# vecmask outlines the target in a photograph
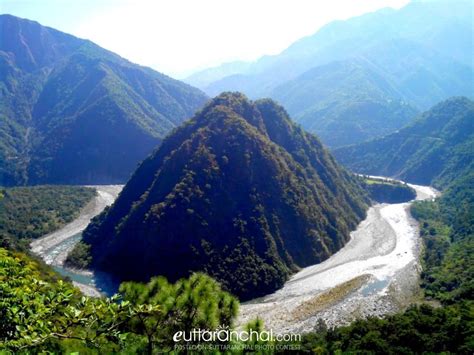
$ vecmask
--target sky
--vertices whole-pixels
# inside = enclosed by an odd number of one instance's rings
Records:
[[[34,20],[44,25],[87,39],[136,63],[148,66],[177,78],[183,78],[194,71],[236,60],[255,60],[264,55],[278,54],[296,40],[314,33],[322,26],[334,20],[342,20],[386,7],[399,8],[407,4],[410,0],[202,0],[0,0],[0,12]]]

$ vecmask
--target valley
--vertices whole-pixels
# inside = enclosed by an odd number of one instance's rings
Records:
[[[473,0],[402,0],[311,2],[235,3],[203,1],[176,6],[175,2],[145,1],[42,2],[0,1],[0,354],[236,354],[412,354],[474,354],[474,123]]]
[[[114,293],[118,286],[113,283],[106,275],[85,270],[72,270],[64,267],[64,263],[68,254],[81,239],[81,234],[93,218],[113,203],[122,189],[124,185],[98,185],[94,186],[88,186],[97,190],[97,196],[84,207],[78,217],[73,221],[56,231],[35,240],[30,245],[31,251],[42,258],[46,264],[50,265],[59,273],[71,279],[74,285],[80,289],[84,294],[92,296],[100,296],[101,292],[108,293]]]
[[[321,317],[329,328],[348,324],[360,317],[379,316],[398,311],[408,306],[416,298],[419,291],[418,285],[421,268],[419,260],[420,250],[420,242],[417,222],[410,216],[409,203],[395,204],[376,204],[369,209],[367,218],[361,222],[355,231],[351,233],[351,240],[338,252],[323,262],[303,269],[291,277],[282,289],[261,299],[242,304],[242,312],[239,320],[242,325],[256,316],[262,319],[270,328],[280,332],[307,332],[314,329]],[[416,200],[427,200],[438,196],[438,191],[427,186],[409,185],[417,191]],[[337,292],[340,286],[355,279],[352,288],[341,295]],[[328,300],[325,296],[332,290],[336,290]],[[314,303],[320,301],[315,313]]]
[[[406,308],[419,294],[420,244],[418,226],[409,213],[411,202],[395,204],[376,204],[369,209],[367,216],[351,234],[351,239],[341,250],[321,263],[301,269],[275,293],[244,303],[237,322],[242,325],[250,321],[257,316],[264,320],[265,324],[276,332],[307,332],[313,329],[321,317],[329,327],[346,325],[358,317],[381,316]],[[99,195],[85,207],[78,218],[61,229],[31,243],[32,251],[61,274],[70,278],[73,282],[84,294],[97,297],[104,293],[110,296],[117,291],[118,283],[105,273],[70,269],[64,266],[64,261],[67,255],[81,238],[81,233],[91,219],[114,201],[122,189],[122,185],[95,186]],[[417,193],[416,200],[429,200],[439,195],[438,191],[430,187],[409,184]],[[349,283],[355,280],[345,292],[339,292],[342,285]]]

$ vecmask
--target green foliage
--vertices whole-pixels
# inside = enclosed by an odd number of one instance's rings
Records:
[[[421,227],[420,233],[425,243],[423,262],[422,286],[425,290],[426,295],[440,300],[445,303],[452,303],[464,299],[473,299],[474,295],[474,215],[472,206],[474,205],[474,175],[470,174],[455,181],[446,191],[441,198],[435,201],[425,201],[414,204],[412,210],[413,216],[419,220]]]
[[[302,341],[295,344],[301,346],[300,353],[333,354],[406,354],[439,353],[471,354],[474,346],[474,305],[472,301],[467,301],[456,305],[442,308],[432,308],[425,305],[412,307],[405,312],[389,316],[383,319],[373,318],[366,320],[359,320],[348,326],[328,330],[320,329],[318,331],[303,335]]]
[[[157,348],[161,351],[172,350],[174,345],[173,336],[178,331],[190,332],[194,329],[206,329],[213,330],[219,327],[231,327],[233,319],[237,315],[239,304],[238,300],[226,292],[222,291],[219,284],[215,280],[204,274],[197,273],[186,279],[182,279],[171,285],[164,277],[153,278],[149,283],[145,284],[128,282],[121,285],[120,292],[126,300],[135,306],[139,307],[149,304],[159,307],[160,312],[152,317],[134,317],[128,325],[133,333],[145,335],[150,354],[153,348]]]
[[[40,25],[34,22],[7,15],[0,15],[0,28],[8,28],[8,41],[0,41],[0,67],[2,74],[0,85],[0,185],[59,183],[77,184],[117,183],[126,181],[138,162],[145,158],[168,132],[194,113],[208,98],[199,90],[154,71],[134,64],[89,42]]]
[[[89,267],[91,263],[92,259],[90,253],[90,245],[84,243],[81,241],[76,244],[74,248],[67,256],[65,263],[66,266],[78,269],[85,269]]]
[[[427,185],[431,184],[439,188],[444,188],[457,178],[469,174],[474,168],[474,102],[466,98],[458,97],[442,102],[423,114],[413,123],[398,131],[385,137],[360,144],[335,150],[334,154],[340,162],[354,171],[360,173],[373,175],[394,176],[405,181]]]
[[[474,209],[474,173],[457,176],[440,197],[434,201],[419,201],[412,204],[411,212],[420,224],[420,233],[424,243],[423,260],[423,268],[421,284],[428,299],[436,299],[442,302],[443,307],[433,308],[426,305],[412,307],[405,312],[386,317],[382,319],[376,318],[357,321],[348,326],[331,329],[319,329],[304,336],[301,342],[293,344],[301,347],[301,352],[322,354],[345,353],[407,354],[416,353],[444,353],[471,354],[474,349],[474,242]]]
[[[224,93],[213,100],[198,114],[168,137],[156,152],[141,164],[110,210],[94,220],[83,233],[84,242],[92,246],[93,266],[112,272],[123,279],[144,281],[156,275],[163,275],[174,281],[194,271],[202,271],[217,279],[225,289],[244,299],[260,296],[280,288],[291,273],[301,267],[320,262],[341,248],[349,238],[349,234],[364,217],[368,200],[359,181],[338,166],[332,157],[316,138],[292,123],[284,109],[270,100],[250,101],[240,93]]]
[[[374,200],[380,203],[400,203],[410,201],[416,198],[416,194],[415,190],[410,187],[406,184],[391,180],[385,180],[370,178],[365,178],[364,180],[366,189],[369,193],[370,197]]]
[[[25,249],[25,244],[32,239],[40,237],[53,231],[72,221],[78,215],[80,211],[96,194],[95,189],[77,186],[37,186],[35,187],[29,187],[7,188],[2,190],[2,194],[3,198],[0,199],[0,246],[6,247],[10,249]]]
[[[245,347],[251,351],[251,349],[257,349],[261,348],[264,349],[267,347],[271,349],[272,346],[274,346],[274,341],[267,341],[260,339],[256,339],[256,337],[250,337],[245,343],[240,345],[245,345]],[[252,321],[251,321],[244,326],[244,330],[251,334],[251,332],[255,332],[260,333],[265,330],[263,321],[258,318]],[[271,353],[271,351],[266,352],[264,350],[263,353]]]
[[[67,283],[60,281],[52,283],[44,281],[41,277],[36,263],[21,254],[13,254],[0,247],[0,349],[18,352],[29,352],[29,349],[43,349],[54,348],[58,341],[65,339],[73,339],[81,341],[91,347],[100,348],[105,351],[117,350],[125,337],[123,327],[126,322],[139,315],[143,317],[153,315],[159,311],[159,307],[151,305],[144,307],[134,307],[127,301],[120,301],[115,297],[109,299],[99,298],[80,297],[77,290]]]
[[[302,125],[305,129],[318,135],[325,144],[333,148],[362,142],[391,133],[407,124],[415,117],[418,112],[414,107],[403,100],[400,94],[386,77],[362,60],[351,59],[344,61],[337,61],[311,69],[300,76],[277,87],[271,95],[285,106],[298,123]]]
[[[10,351],[16,353],[38,353],[44,351],[54,351],[60,353],[76,351],[95,354],[108,353],[146,353],[151,354],[157,351],[173,350],[173,334],[177,331],[188,331],[196,328],[214,330],[219,326],[230,327],[237,313],[239,304],[237,300],[227,293],[222,291],[218,283],[204,274],[194,274],[188,279],[179,280],[176,284],[171,284],[163,277],[152,279],[149,284],[123,283],[120,289],[122,296],[118,295],[111,298],[93,298],[82,296],[70,284],[63,281],[44,281],[38,264],[22,254],[9,252],[0,247],[0,351]]]

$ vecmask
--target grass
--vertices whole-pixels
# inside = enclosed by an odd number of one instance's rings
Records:
[[[338,303],[351,293],[358,289],[366,282],[370,279],[370,275],[364,274],[342,283],[314,297],[298,306],[293,312],[294,319],[298,321],[303,320],[325,309]]]
[[[396,183],[391,181],[378,179],[370,178],[366,178],[365,181],[366,184],[369,185],[379,184],[390,185],[399,185],[399,183]]]

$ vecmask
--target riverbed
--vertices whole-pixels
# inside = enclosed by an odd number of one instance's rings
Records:
[[[421,269],[419,258],[421,247],[417,222],[410,215],[409,208],[413,201],[405,203],[395,204],[377,204],[368,209],[367,216],[351,234],[351,239],[342,249],[322,263],[304,268],[294,275],[285,284],[283,288],[265,297],[242,304],[237,323],[241,325],[258,317],[264,321],[266,328],[278,333],[312,331],[321,319],[329,327],[348,324],[358,318],[372,316],[381,316],[399,311],[414,301],[419,291],[419,276]],[[32,250],[60,273],[71,278],[74,284],[84,293],[92,296],[109,295],[116,291],[118,283],[105,274],[96,272],[71,270],[64,267],[64,261],[68,253],[81,238],[81,234],[91,219],[114,201],[123,187],[119,185],[94,186],[98,192],[98,196],[84,208],[79,218],[56,232],[34,241],[31,245]],[[408,184],[417,191],[417,200],[432,199],[438,195],[437,191],[431,187]]]
[[[266,327],[277,333],[296,332],[305,332],[313,330],[321,318],[328,327],[348,324],[359,317],[380,316],[398,311],[412,302],[419,292],[419,275],[421,270],[419,259],[421,244],[417,222],[410,215],[409,208],[412,202],[396,204],[376,204],[368,210],[367,216],[351,234],[351,239],[341,250],[322,263],[305,268],[297,273],[279,290],[272,294],[257,300],[251,301],[242,305],[238,321],[241,325],[257,317],[263,320]],[[439,193],[431,187],[408,184],[417,191],[417,200],[433,199]]]
[[[103,273],[81,270],[72,270],[64,267],[64,262],[68,254],[81,239],[83,230],[87,227],[91,219],[103,211],[108,206],[112,204],[118,196],[124,185],[94,185],[89,187],[94,188],[97,192],[96,196],[82,209],[79,215],[75,220],[58,230],[38,239],[34,240],[30,245],[32,252],[40,257],[49,265],[50,265],[59,273],[70,278],[75,286],[81,289],[82,293],[92,296],[99,296],[104,293],[107,294],[113,293],[117,287],[117,282],[107,275]]]

